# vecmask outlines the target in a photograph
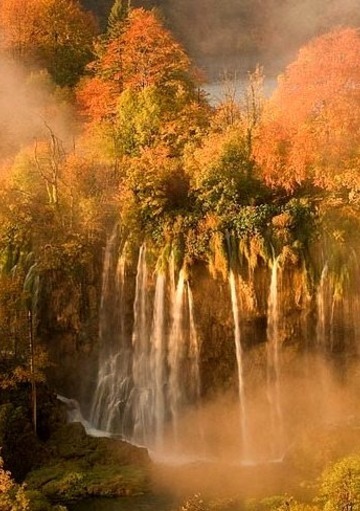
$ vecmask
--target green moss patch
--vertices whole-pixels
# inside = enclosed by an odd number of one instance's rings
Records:
[[[146,450],[137,448],[119,440],[102,438],[94,438],[87,436],[80,424],[69,424],[60,428],[49,443],[49,449],[52,454],[45,465],[30,472],[27,477],[26,481],[28,489],[39,491],[51,502],[60,502],[65,503],[90,497],[113,497],[139,495],[149,491],[148,474],[149,459]]]

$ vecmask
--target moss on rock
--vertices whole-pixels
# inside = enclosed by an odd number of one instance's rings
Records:
[[[53,503],[58,502],[65,503],[90,497],[113,497],[137,495],[149,491],[148,470],[150,461],[146,449],[138,448],[117,439],[97,438],[88,436],[80,423],[74,423],[61,426],[48,442],[49,454],[47,464],[29,473],[26,480],[29,489],[39,491]]]

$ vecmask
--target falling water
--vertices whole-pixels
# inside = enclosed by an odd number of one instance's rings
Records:
[[[125,433],[125,425],[122,412],[125,406],[131,382],[130,351],[129,345],[126,341],[123,321],[124,315],[125,281],[125,252],[124,247],[120,256],[118,255],[119,245],[118,229],[116,228],[109,239],[105,251],[100,312],[99,340],[101,348],[98,377],[90,414],[90,421],[96,428],[111,432]],[[117,277],[113,279],[114,272]]]
[[[147,445],[150,440],[149,436],[152,430],[152,419],[151,415],[152,405],[152,386],[150,360],[151,349],[150,344],[149,331],[147,319],[147,303],[148,299],[147,295],[148,277],[146,258],[146,249],[143,245],[140,250],[137,269],[135,299],[134,304],[134,322],[132,338],[133,352],[133,362],[132,366],[134,387],[131,397],[131,401],[133,409],[134,430],[133,437],[133,441]]]
[[[100,343],[100,353],[98,377],[90,417],[91,424],[96,428],[121,435],[127,440],[161,451],[164,446],[166,423],[172,427],[175,439],[178,439],[179,421],[185,405],[199,402],[201,392],[200,373],[200,351],[195,325],[193,299],[189,283],[185,282],[185,270],[180,271],[177,284],[174,275],[175,271],[173,257],[169,263],[169,268],[156,271],[154,280],[148,269],[146,247],[142,246],[139,251],[135,283],[135,293],[132,310],[126,298],[129,275],[126,275],[125,250],[120,251],[121,245],[117,228],[110,237],[105,250],[99,331]],[[132,321],[130,325],[127,319],[132,316]]]
[[[196,330],[194,318],[194,310],[193,297],[189,282],[187,282],[188,307],[189,311],[190,339],[190,359],[191,367],[190,372],[191,376],[191,380],[193,387],[193,397],[196,403],[200,400],[201,392],[200,364],[200,352],[197,333]]]
[[[184,271],[181,269],[179,276],[172,307],[172,324],[169,338],[168,353],[168,361],[170,373],[169,376],[169,389],[168,393],[169,401],[169,405],[172,417],[175,440],[176,443],[178,439],[178,424],[182,398],[182,390],[180,370],[183,353],[183,310],[184,290],[185,278]]]
[[[158,273],[156,280],[154,303],[153,321],[151,337],[151,371],[154,381],[154,389],[153,408],[151,413],[154,419],[155,425],[155,444],[156,448],[161,448],[164,434],[165,414],[165,372],[166,336],[165,325],[165,297],[166,279],[164,273]]]
[[[281,452],[283,441],[283,420],[281,402],[280,375],[279,345],[280,341],[279,334],[279,318],[280,320],[278,297],[278,274],[279,258],[276,258],[273,262],[272,266],[270,288],[268,299],[267,332],[267,392],[270,408],[270,418],[272,434],[272,438],[274,439],[273,452],[272,454],[277,457],[282,454]]]
[[[234,331],[236,355],[238,374],[238,388],[240,409],[241,431],[242,445],[245,453],[245,449],[248,445],[246,406],[245,405],[245,393],[243,371],[242,349],[241,344],[240,323],[238,302],[235,277],[233,271],[230,269],[229,280],[231,295],[232,310],[234,322]]]
[[[316,334],[317,344],[323,353],[326,349],[327,344],[326,329],[326,283],[328,275],[328,266],[326,263],[322,271],[319,285],[316,296],[317,312],[317,317]]]
[[[328,264],[326,263],[323,268],[316,294],[317,315],[316,332],[317,364],[317,370],[320,392],[320,396],[318,405],[318,409],[321,413],[322,420],[325,422],[332,422],[334,416],[333,411],[332,399],[333,389],[332,385],[333,379],[333,370],[331,362],[328,356],[329,352],[332,351],[334,343],[334,315],[336,303],[334,283],[329,272]]]

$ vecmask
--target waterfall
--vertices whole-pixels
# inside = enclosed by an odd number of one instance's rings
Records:
[[[322,352],[325,352],[327,344],[326,331],[326,282],[328,275],[328,266],[329,265],[325,264],[321,274],[320,282],[317,291],[316,295],[317,313],[316,336],[317,344]]]
[[[238,260],[229,239],[229,259],[232,265],[224,283],[209,276],[204,264],[200,262],[192,267],[191,279],[187,277],[188,267],[178,268],[172,254],[167,260],[168,246],[159,254],[156,247],[142,245],[138,250],[131,244],[124,250],[120,229],[116,229],[109,237],[104,253],[99,332],[99,367],[89,423],[96,428],[116,434],[131,442],[143,445],[162,459],[185,459],[210,456],[243,463],[253,463],[278,460],[282,458],[290,430],[295,442],[308,423],[322,426],[339,422],[349,413],[344,389],[353,375],[358,376],[356,344],[359,334],[360,301],[358,291],[360,275],[355,253],[345,266],[338,253],[323,262],[315,291],[311,296],[308,276],[298,259],[273,257],[269,269],[260,261],[248,278],[245,265],[241,267],[242,279],[237,273]],[[234,401],[230,401],[229,382],[231,374],[236,385]],[[223,414],[227,412],[227,421],[219,427]],[[247,292],[253,299],[246,302]]]
[[[274,440],[273,453],[276,457],[281,454],[283,439],[283,419],[281,401],[280,374],[279,346],[280,342],[279,333],[279,321],[280,319],[278,297],[278,277],[279,257],[273,261],[271,273],[270,289],[268,299],[267,328],[267,394],[270,407],[270,420],[272,436]]]
[[[230,269],[229,280],[231,296],[232,311],[234,323],[234,332],[236,355],[238,375],[238,389],[240,410],[241,430],[241,435],[244,454],[248,444],[247,425],[247,421],[245,399],[245,393],[243,371],[243,361],[241,341],[240,324],[238,301],[237,294],[235,277],[233,271]]]
[[[155,447],[161,448],[164,434],[165,414],[165,409],[166,403],[165,398],[165,368],[166,342],[165,319],[165,299],[166,279],[164,274],[159,272],[156,279],[154,302],[153,323],[151,337],[151,371],[154,381],[154,391],[152,415],[155,423]]]
[[[144,244],[139,251],[136,271],[134,299],[131,308],[127,294],[127,284],[132,274],[126,272],[126,250],[121,249],[120,230],[116,228],[109,238],[105,249],[100,310],[99,340],[100,348],[98,376],[89,421],[94,428],[118,434],[129,441],[159,450],[163,449],[167,422],[173,428],[174,438],[178,438],[179,422],[186,405],[198,403],[201,391],[200,372],[200,350],[195,324],[193,298],[190,286],[185,277],[185,271],[181,270],[176,283],[175,278],[175,265],[172,257],[167,268],[156,271],[154,275],[149,271],[147,263],[147,251]]]
[[[190,339],[190,360],[191,366],[190,373],[191,381],[193,388],[193,397],[195,402],[200,401],[201,391],[200,362],[200,349],[195,325],[194,314],[194,308],[193,297],[189,282],[187,282],[188,307],[189,313]]]
[[[182,396],[181,376],[180,372],[183,353],[183,311],[184,289],[185,280],[184,271],[181,269],[179,276],[174,296],[172,300],[172,324],[169,339],[168,351],[169,377],[169,388],[168,392],[170,412],[171,412],[175,439],[177,442],[178,436],[178,425]]]
[[[148,298],[147,294],[148,280],[148,274],[146,260],[146,247],[142,246],[139,253],[137,269],[135,298],[134,305],[134,321],[132,338],[133,352],[133,360],[132,367],[134,387],[131,397],[134,425],[133,441],[147,445],[149,442],[153,426],[151,412],[153,408],[152,402],[153,396],[152,390],[153,384],[150,363],[150,356],[151,352],[149,331],[149,327],[147,319],[147,306]]]
[[[124,322],[124,299],[126,291],[125,286],[125,252],[124,247],[119,257],[119,234],[116,227],[107,243],[105,251],[102,284],[99,327],[100,356],[98,376],[90,413],[90,421],[93,426],[99,429],[110,432],[117,432],[124,435],[126,429],[122,412],[125,406],[131,383],[131,357],[129,345],[125,337]],[[112,279],[114,274],[116,278]]]

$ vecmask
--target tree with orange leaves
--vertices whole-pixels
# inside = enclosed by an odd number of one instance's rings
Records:
[[[200,126],[206,124],[206,108],[203,96],[199,93],[197,76],[186,53],[163,26],[154,11],[147,11],[141,8],[130,10],[126,19],[121,20],[121,30],[109,32],[107,38],[99,42],[97,50],[98,58],[89,66],[94,76],[83,80],[78,89],[78,96],[79,103],[90,122],[109,128],[116,140],[118,154],[137,154],[140,147],[147,147],[164,141],[173,147],[183,146],[189,136],[196,134]]]
[[[0,5],[1,49],[10,51],[15,57],[23,57],[32,53],[34,49],[34,41],[36,41],[39,35],[39,30],[38,21],[40,16],[41,4],[39,0],[28,1],[26,0],[4,0]]]
[[[266,108],[255,148],[255,156],[267,183],[293,191],[299,187],[309,185],[332,191],[353,189],[360,186],[359,166],[360,126],[360,31],[355,29],[338,29],[315,39],[301,50],[296,61],[289,66],[278,81],[278,87]]]
[[[96,30],[93,16],[83,10],[78,0],[3,0],[0,4],[0,30],[1,34],[0,47],[18,59],[46,67],[58,85],[74,85],[91,57],[93,40]]]
[[[108,117],[110,107],[115,114],[118,97],[126,88],[138,92],[148,87],[154,86],[162,90],[164,96],[171,95],[180,97],[193,95],[196,84],[196,78],[192,68],[191,63],[185,52],[172,36],[169,31],[165,29],[153,11],[147,11],[141,8],[130,10],[123,30],[110,37],[105,42],[100,42],[97,48],[98,57],[90,66],[94,76],[83,83],[78,95],[81,103],[91,118]],[[99,109],[100,101],[95,100],[96,90],[98,95],[106,97],[106,106],[102,113]],[[96,83],[95,92],[93,87]]]

